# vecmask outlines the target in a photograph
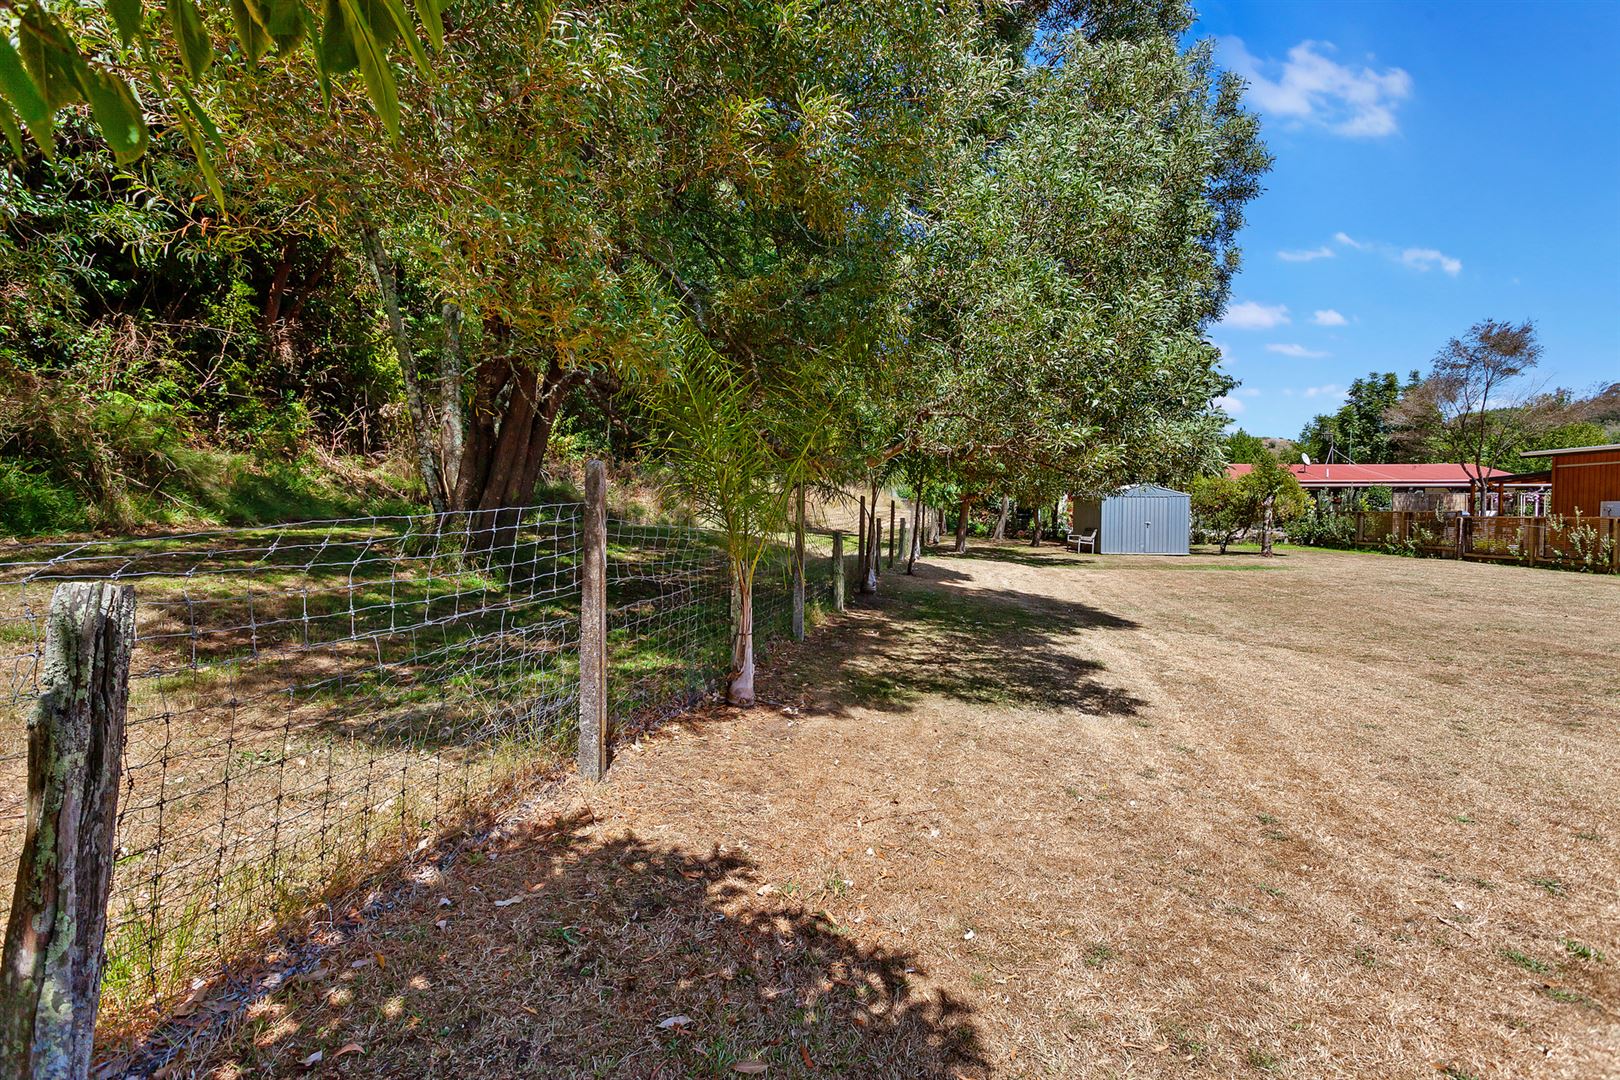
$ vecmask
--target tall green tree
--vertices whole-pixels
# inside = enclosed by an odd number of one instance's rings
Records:
[[[981,140],[967,142],[917,207],[906,273],[899,375],[887,400],[902,435],[889,452],[916,452],[948,460],[952,468],[998,472],[1039,506],[1051,501],[1044,492],[1099,491],[1129,480],[1183,481],[1218,466],[1221,421],[1209,402],[1230,387],[1201,331],[1220,311],[1239,259],[1229,241],[1268,161],[1254,118],[1242,109],[1240,84],[1213,71],[1206,46],[1183,51],[1171,35],[1155,30],[1118,38],[1070,29],[1043,42],[1045,62],[1025,68],[1008,90],[1007,104]]]

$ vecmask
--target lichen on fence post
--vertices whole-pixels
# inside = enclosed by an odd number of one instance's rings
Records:
[[[579,648],[579,703],[580,713],[578,767],[581,776],[592,781],[600,781],[608,767],[607,660],[606,626],[607,622],[606,573],[606,498],[607,484],[604,464],[593,459],[586,466],[581,545],[582,550]]]
[[[115,831],[135,608],[134,588],[105,582],[70,582],[57,586],[49,608],[40,700],[29,726],[28,816],[0,972],[0,1076],[22,1080],[77,1080],[88,1075],[104,960],[107,903],[115,857]]]

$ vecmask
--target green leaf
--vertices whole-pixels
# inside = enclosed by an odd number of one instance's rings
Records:
[[[318,58],[320,71],[326,77],[352,71],[358,64],[358,59],[349,21],[339,0],[326,0],[323,30]]]
[[[206,185],[221,209],[225,206],[225,199],[222,187],[208,152],[208,147],[195,122],[183,114],[177,114],[176,118],[192,149]]]
[[[358,0],[356,6],[381,47],[385,50],[391,46],[399,34],[399,27],[389,10],[385,0]],[[407,29],[413,29],[407,22]]]
[[[183,100],[192,118],[197,124],[210,145],[217,150],[223,151],[224,143],[219,131],[208,112],[199,104],[187,88],[181,85],[180,90]]]
[[[359,67],[380,120],[391,137],[397,139],[399,135],[399,106],[396,86],[385,48],[372,32],[359,7],[359,0],[340,0],[353,37],[353,44]]]
[[[107,6],[124,45],[128,46],[139,33],[143,22],[142,0],[107,0]]]
[[[305,20],[309,17],[305,7],[297,0],[243,0],[248,10],[274,41],[279,49],[285,50],[302,37],[306,29]]]
[[[105,70],[95,69],[87,72],[83,83],[94,117],[115,157],[120,164],[126,164],[139,158],[147,148],[148,134],[141,109],[127,83],[121,78]]]
[[[437,51],[443,48],[444,28],[442,18],[442,5],[436,0],[415,0],[415,7],[432,46]]]
[[[378,15],[377,9],[382,9],[392,27],[404,40],[420,72],[425,76],[430,74],[430,65],[428,57],[402,0],[368,0],[372,7],[371,17],[375,19]],[[388,38],[379,38],[386,42]]]
[[[53,112],[24,67],[22,61],[8,36],[0,33],[0,90],[44,151],[49,154],[52,146]]]
[[[39,9],[31,7],[23,14],[20,25],[19,54],[31,80],[51,113],[66,106],[83,100],[82,78],[84,70],[84,62],[76,46],[59,23]]]
[[[194,81],[199,80],[212,62],[214,54],[201,13],[191,0],[167,0],[168,17],[180,50],[182,62],[190,79]]]
[[[231,0],[231,8],[238,39],[250,61],[257,62],[271,47],[271,39],[264,27],[260,24],[244,0]]]
[[[22,130],[15,115],[10,106],[0,99],[0,131],[3,131],[17,158],[25,160],[26,154],[22,139]]]

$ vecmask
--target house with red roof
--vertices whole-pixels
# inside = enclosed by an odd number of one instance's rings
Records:
[[[1319,501],[1339,505],[1353,501],[1358,493],[1374,487],[1390,488],[1393,493],[1393,508],[1397,510],[1461,511],[1467,509],[1469,496],[1475,477],[1472,467],[1454,463],[1410,463],[1392,464],[1302,463],[1285,466],[1296,478],[1304,489]],[[1494,514],[1499,493],[1507,495],[1523,494],[1534,500],[1545,490],[1545,485],[1535,481],[1516,481],[1504,470],[1485,469],[1483,479],[1488,482],[1496,481],[1485,512]],[[1253,465],[1236,463],[1228,466],[1228,476],[1239,478],[1251,471]]]

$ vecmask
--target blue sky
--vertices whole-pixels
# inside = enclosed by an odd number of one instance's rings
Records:
[[[1620,66],[1613,51],[1620,36],[1620,3],[1269,3],[1250,0],[1200,0],[1196,36],[1216,38],[1221,65],[1245,75],[1276,164],[1240,238],[1245,258],[1226,317],[1208,336],[1223,349],[1225,369],[1243,384],[1225,404],[1237,423],[1258,434],[1294,436],[1312,415],[1336,409],[1350,380],[1371,371],[1423,369],[1446,340],[1484,318],[1535,319],[1545,351],[1537,381],[1579,390],[1620,379]]]

